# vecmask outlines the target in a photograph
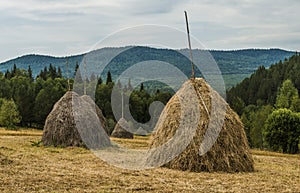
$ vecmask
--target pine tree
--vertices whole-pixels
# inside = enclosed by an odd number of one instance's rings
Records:
[[[128,82],[127,88],[129,91],[133,91],[133,88],[131,84],[131,79],[129,79]]]
[[[74,74],[75,80],[77,83],[83,83],[83,81],[80,70],[78,63],[78,61],[76,61],[75,72]]]
[[[29,77],[31,82],[33,82],[33,79],[32,70],[29,64],[28,69],[28,77]]]
[[[140,90],[141,91],[139,92],[144,91],[144,87],[143,83],[141,83]]]
[[[106,85],[109,85],[107,84],[112,82],[112,78],[110,70],[109,72],[108,70],[107,75]]]
[[[17,72],[17,68],[15,63],[13,66],[12,74],[11,72],[11,77],[12,77],[16,76]]]
[[[58,78],[62,78],[62,72],[60,66],[58,67],[57,76]]]
[[[97,83],[98,86],[102,84],[103,82],[101,77],[99,77]]]

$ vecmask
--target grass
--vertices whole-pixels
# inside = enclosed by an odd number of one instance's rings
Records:
[[[117,168],[109,165],[102,161],[88,150],[81,148],[60,148],[37,146],[32,146],[32,141],[38,142],[41,138],[42,132],[33,130],[7,131],[0,128],[0,192],[8,193],[11,192],[244,192],[300,192],[300,155],[289,155],[264,151],[252,150],[255,162],[255,172],[230,174],[226,173],[195,173],[179,171],[162,168],[140,171],[133,171]],[[112,139],[116,142],[129,147],[137,146],[143,148],[147,145],[147,138],[143,137],[137,137],[132,140],[128,140]]]

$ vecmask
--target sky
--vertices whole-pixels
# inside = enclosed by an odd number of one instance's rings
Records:
[[[148,24],[167,26],[185,31],[184,9],[188,11],[191,34],[199,40],[206,49],[225,50],[252,48],[279,48],[289,50],[300,50],[300,0],[294,0],[170,0],[84,0],[0,0],[0,62],[27,54],[43,54],[57,56],[73,55],[87,52],[98,42],[120,30],[136,26]]]

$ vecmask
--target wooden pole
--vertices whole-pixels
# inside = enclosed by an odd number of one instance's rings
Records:
[[[124,104],[123,92],[122,90],[122,104],[121,102],[122,107],[121,112],[122,110],[122,119],[124,115],[124,111],[123,113],[124,110],[123,107],[124,109],[123,104],[124,106],[123,102]]]
[[[86,84],[87,74],[86,65],[86,61],[84,58],[84,95],[86,95],[87,94],[86,89]]]
[[[188,18],[187,13],[188,12],[184,11],[185,15],[186,25],[187,31],[188,41],[190,56],[191,63],[192,69],[192,73],[191,78],[193,79],[195,78],[194,67],[193,58],[191,46],[190,35],[189,29]]]
[[[68,63],[68,59],[67,57],[66,64],[66,69],[67,79],[68,87],[68,91],[70,91],[71,90],[70,85],[69,74]]]

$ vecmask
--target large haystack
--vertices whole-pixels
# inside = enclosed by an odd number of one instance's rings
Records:
[[[155,131],[151,137],[150,144],[150,148],[159,148],[171,141],[172,137],[178,134],[177,131],[181,119],[184,119],[186,123],[192,122],[196,118],[191,118],[193,113],[189,116],[182,117],[180,98],[187,101],[192,100],[190,95],[191,91],[188,89],[188,85],[192,85],[195,90],[199,100],[198,101],[200,112],[200,117],[193,136],[188,143],[185,149],[178,155],[163,165],[169,168],[183,170],[198,172],[203,171],[213,172],[213,171],[236,172],[249,172],[254,170],[253,165],[253,161],[243,126],[237,114],[233,111],[222,97],[215,91],[201,78],[195,78],[197,79],[187,81],[177,93],[169,101],[163,111],[156,126]],[[215,142],[209,150],[202,155],[199,154],[199,150],[208,130],[208,125],[211,124],[216,127],[209,127],[212,128],[217,128],[218,122],[217,118],[222,106],[224,107],[223,114],[224,119],[221,123],[220,132]],[[164,159],[163,157],[169,157],[173,153],[168,152],[160,153],[155,152],[150,157],[148,161],[154,165]],[[185,132],[183,132],[182,137],[183,142],[187,137],[188,138]],[[219,131],[210,130],[209,132],[211,136]],[[212,97],[214,101],[214,112],[211,111],[212,103]],[[191,102],[186,104],[191,107],[195,105]],[[189,128],[188,123],[182,128]],[[171,147],[176,150],[181,147]],[[213,141],[212,138],[207,141]],[[215,118],[217,122],[213,122]],[[207,108],[203,105],[204,103]]]
[[[105,118],[102,113],[101,109],[99,108],[91,97],[87,95],[84,95],[80,97],[91,105],[93,109],[95,109],[97,115],[100,121],[101,125],[107,134],[109,135],[107,124],[107,122]]]
[[[101,125],[104,125],[100,121],[95,111],[95,107],[81,98],[76,92],[68,91],[54,106],[52,110],[48,116],[45,123],[43,136],[42,139],[44,146],[59,146],[63,147],[72,146],[87,147],[93,149],[102,148],[110,145],[110,139]]]
[[[128,131],[129,125],[127,121],[123,118],[121,118],[115,126],[115,127],[111,135],[111,137],[120,138],[134,139],[133,138],[133,134]]]

